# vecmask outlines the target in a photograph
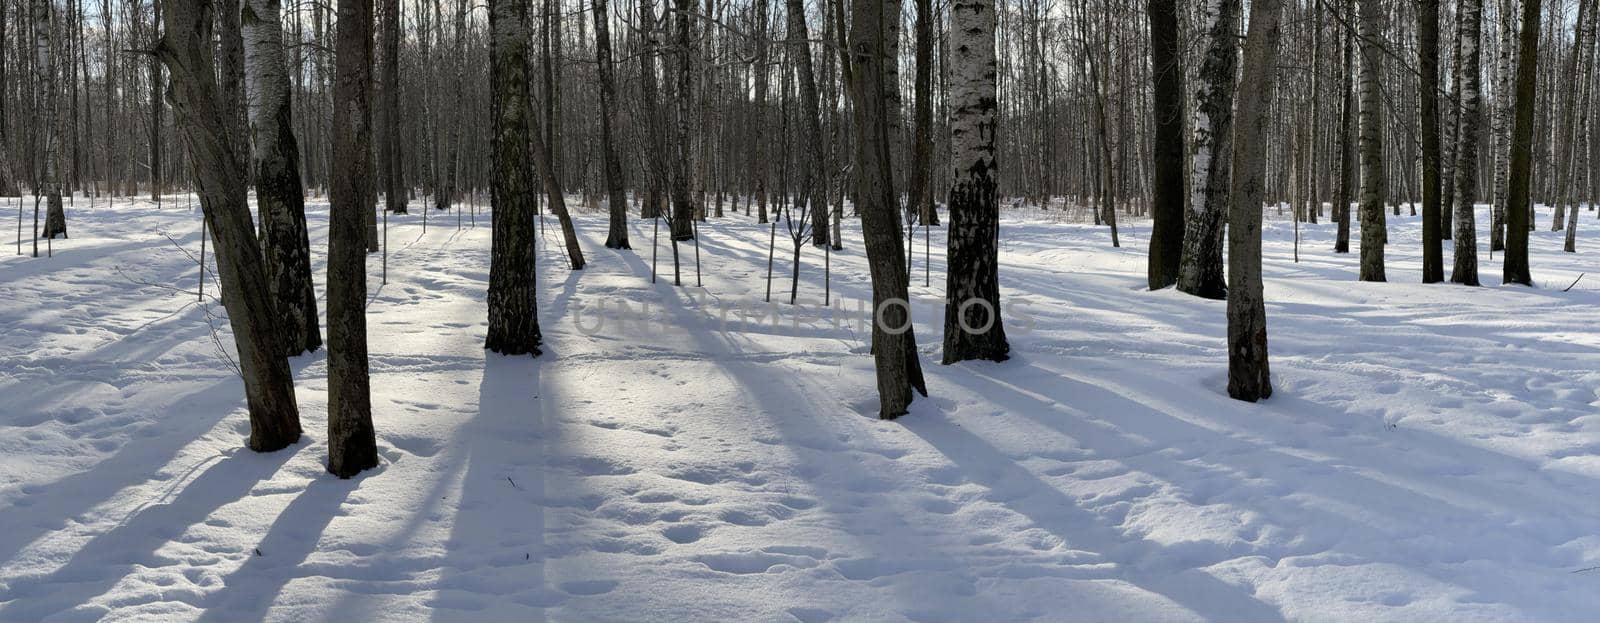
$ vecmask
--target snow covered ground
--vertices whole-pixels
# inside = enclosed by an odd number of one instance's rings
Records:
[[[200,220],[182,202],[89,207],[81,198],[53,259],[0,256],[0,620],[869,621],[1432,621],[1592,621],[1600,599],[1600,329],[1596,215],[1584,211],[1579,255],[1560,253],[1559,233],[1533,235],[1535,288],[1419,285],[1418,219],[1392,216],[1387,285],[1355,282],[1357,256],[1330,253],[1333,225],[1306,226],[1300,264],[1292,262],[1290,223],[1269,213],[1265,261],[1274,397],[1254,406],[1226,398],[1223,303],[1143,289],[1148,221],[1126,222],[1118,250],[1104,229],[1049,218],[1059,212],[1008,212],[1002,229],[1002,293],[1032,319],[1010,316],[1012,361],[939,366],[935,320],[919,304],[917,332],[931,393],[898,422],[877,421],[871,362],[857,327],[817,317],[823,255],[807,246],[801,296],[813,305],[797,327],[786,304],[780,322],[716,324],[721,304],[757,306],[763,297],[768,230],[743,213],[701,224],[704,288],[649,282],[651,221],[632,222],[633,253],[603,249],[603,216],[579,217],[590,269],[569,274],[553,244],[541,254],[543,358],[504,358],[481,350],[490,232],[438,213],[390,219],[389,283],[381,287],[373,257],[369,316],[374,412],[383,466],[347,482],[325,474],[325,364],[322,352],[293,360],[306,438],[293,448],[264,456],[246,451],[242,390],[217,345],[233,343],[224,322],[175,289],[195,289]],[[869,297],[858,227],[846,222],[847,249],[832,256],[833,294],[853,304]],[[914,296],[941,295],[942,236],[933,233],[933,288],[923,287],[920,234]],[[616,301],[650,306],[654,325],[617,327]],[[327,204],[309,205],[315,263],[326,251]],[[773,299],[787,300],[789,258],[781,226]],[[1500,281],[1484,243],[1484,283]]]

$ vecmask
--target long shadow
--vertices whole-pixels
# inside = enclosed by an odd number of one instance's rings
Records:
[[[905,426],[963,469],[963,474],[992,490],[1015,494],[1004,504],[1076,548],[1097,551],[1118,562],[1119,577],[1140,588],[1162,595],[1211,621],[1285,621],[1279,611],[1236,586],[1224,582],[1203,571],[1172,564],[1183,557],[1170,554],[1164,545],[1122,533],[1105,524],[1102,518],[1079,507],[1073,499],[1043,481],[980,438],[941,414],[923,413],[905,419]]]
[[[223,579],[223,587],[205,598],[205,611],[199,621],[219,621],[264,620],[268,610],[290,580],[300,576],[298,567],[316,548],[322,533],[337,515],[342,504],[359,484],[360,480],[344,481],[325,475],[314,480],[282,510],[267,533],[251,552],[252,556],[240,567]]]
[[[905,420],[907,427],[926,439],[960,467],[965,475],[995,491],[1013,491],[1020,487],[1030,492],[1011,503],[1014,509],[1042,527],[1075,544],[1085,541],[1115,559],[1131,558],[1156,567],[1171,566],[1163,559],[1170,558],[1157,543],[1130,539],[1103,524],[1100,518],[1076,506],[1066,495],[1044,483],[980,439],[939,416],[920,413]],[[749,366],[720,366],[743,387],[761,387],[763,394],[779,393],[777,401],[770,398],[761,411],[801,462],[796,471],[813,484],[812,491],[824,499],[823,506],[834,513],[860,513],[860,507],[847,493],[816,480],[830,475],[838,467],[828,462],[828,451],[814,452],[810,449],[832,445],[833,434],[803,413],[775,413],[772,405],[806,405],[803,394],[784,383],[775,383]],[[1211,620],[1283,621],[1276,609],[1204,572],[1192,569],[1143,568],[1136,567],[1121,569],[1121,576],[1139,588],[1163,595]],[[898,525],[883,525],[860,542],[865,549],[881,549],[886,556],[937,556],[937,545],[916,535],[903,521]],[[706,352],[738,349],[734,343],[716,343],[704,333],[694,334]],[[975,612],[994,609],[994,605],[973,604]],[[908,603],[904,605],[914,611],[926,604]],[[690,312],[678,305],[680,317]]]
[[[269,478],[304,445],[268,454],[255,454],[241,448],[223,453],[199,476],[181,486],[176,497],[167,502],[150,504],[123,522],[87,542],[65,564],[49,574],[9,578],[9,584],[0,601],[10,601],[0,612],[0,620],[36,621],[69,611],[104,593],[137,567],[156,567],[171,563],[153,555],[162,545],[180,536],[191,526],[202,521],[214,511],[247,495],[256,484]]]
[[[1226,434],[1180,416],[1187,410],[1203,421],[1206,410],[1243,409],[1219,395],[1154,406],[1132,396],[1179,396],[1185,391],[1150,378],[1117,390],[1038,368],[1022,358],[1005,382],[979,372],[947,377],[1076,442],[1090,451],[1087,459],[1110,460],[1176,484],[1198,485],[1196,504],[1207,504],[1218,494],[1284,529],[1306,531],[1300,539],[1266,550],[1230,551],[1225,547],[1190,547],[1191,554],[1223,559],[1258,554],[1273,559],[1330,550],[1365,561],[1391,563],[1426,574],[1447,585],[1455,582],[1424,563],[1430,552],[1449,558],[1452,552],[1426,549],[1435,541],[1417,538],[1407,526],[1423,521],[1438,535],[1476,533],[1484,515],[1554,504],[1563,507],[1565,524],[1590,525],[1600,520],[1600,512],[1576,502],[1558,502],[1565,491],[1585,490],[1593,482],[1576,475],[1548,473],[1535,464],[1415,429],[1394,441],[1340,431],[1342,415],[1331,409],[1285,392],[1275,396],[1247,433]],[[1537,528],[1508,527],[1498,534],[1479,536],[1487,549],[1537,553],[1583,534],[1573,530],[1563,533],[1542,525]],[[1539,475],[1507,486],[1496,480],[1443,478],[1429,471],[1479,469],[1530,472]],[[1286,416],[1308,423],[1299,427],[1282,421]],[[1465,587],[1487,593],[1495,587],[1478,585]],[[1349,515],[1334,509],[1362,509]],[[1194,567],[1221,561],[1205,560]]]
[[[115,454],[84,470],[46,484],[29,486],[37,492],[20,497],[12,505],[0,511],[0,517],[7,518],[4,529],[0,531],[0,567],[6,566],[18,552],[35,541],[63,527],[123,489],[149,479],[151,467],[165,465],[187,445],[213,428],[230,410],[223,406],[236,402],[242,388],[236,379],[230,377],[191,394],[177,397],[173,402],[204,407],[163,425],[164,434],[153,437],[132,439],[122,445]],[[291,449],[267,455],[280,463],[295,451]],[[32,523],[24,520],[24,515],[36,518]]]
[[[1128,544],[1128,538],[1099,523],[1099,518],[1079,508],[1060,491],[1050,487],[981,440],[940,417],[917,414],[907,427],[930,441],[970,475],[992,490],[1012,490],[1020,484],[1045,493],[1050,499],[1040,503],[1026,501],[1036,496],[1025,496],[1018,511],[1070,542],[1079,542],[1085,528],[1090,531],[1089,539],[1119,558],[1131,552],[1138,559],[1161,559],[1161,546],[1144,540]],[[1213,620],[1283,621],[1277,610],[1204,572],[1188,569],[1152,573],[1125,571],[1126,579],[1141,588],[1159,593]],[[832,436],[804,414],[769,413],[769,404],[761,410],[802,463],[797,471],[810,482],[830,473],[826,457],[812,459],[809,449],[829,445]],[[720,366],[743,387],[761,387],[763,393],[777,392],[782,396],[771,404],[801,405],[806,403],[802,394],[783,383],[773,383],[750,366]],[[877,549],[879,537],[897,542],[887,548],[889,556],[914,552],[927,557],[930,543],[915,537],[913,531],[881,525],[876,537],[861,539],[863,547]],[[824,507],[836,513],[859,513],[859,507],[843,493],[823,483],[811,489],[824,499]],[[705,352],[741,350],[737,343],[717,342],[701,331],[692,333]],[[683,322],[696,321],[684,305],[669,306]],[[673,288],[662,289],[663,296],[682,298]],[[919,542],[911,545],[899,541],[908,537]],[[981,474],[1000,475],[985,482]],[[905,604],[914,610],[924,604]],[[934,427],[924,426],[930,419]]]
[[[560,604],[561,596],[546,586],[545,509],[544,448],[550,428],[544,412],[539,360],[525,356],[509,357],[486,351],[477,413],[457,431],[458,438],[474,445],[460,450],[466,455],[460,493],[435,594],[429,602],[434,621],[490,620],[545,621],[547,608]]]
[[[777,491],[778,504],[795,504],[794,498],[810,492],[819,498],[819,508],[838,517],[841,529],[857,539],[860,566],[844,561],[847,569],[835,569],[838,579],[880,584],[882,575],[899,573],[892,567],[914,557],[913,564],[953,576],[952,581],[968,579],[964,570],[927,531],[916,529],[903,513],[875,512],[870,493],[850,490],[849,482],[863,481],[857,464],[840,462],[840,454],[846,451],[838,440],[843,431],[822,425],[818,411],[809,407],[808,395],[826,395],[830,389],[813,387],[803,379],[774,383],[774,366],[788,355],[755,366],[748,360],[708,359],[754,399],[754,410],[780,439],[774,447],[786,449],[797,462],[791,471],[809,486],[793,497]],[[975,590],[955,605],[932,611],[916,583],[897,582],[896,587],[901,608],[915,619],[975,618],[1000,610],[999,605]],[[747,353],[746,344],[712,331],[689,331],[701,353]],[[698,321],[683,289],[659,282],[656,288],[679,323],[689,326]],[[816,606],[825,612],[846,605],[817,594],[815,602],[782,604],[786,606]],[[648,276],[648,266],[639,261],[629,263],[635,271]],[[878,421],[863,415],[859,421],[864,428]],[[875,571],[872,566],[881,560],[891,567]],[[692,353],[684,353],[686,359],[695,357]],[[836,613],[849,619],[851,613]]]
[[[155,245],[170,246],[164,237],[157,242],[146,239],[75,248],[57,239],[53,256],[46,257],[42,239],[40,255],[37,259],[30,256],[0,255],[10,260],[0,264],[0,282],[22,282],[31,278],[71,268],[84,266],[90,262],[106,258],[126,252],[149,249]],[[180,243],[198,245],[198,233],[173,237]],[[31,253],[28,240],[24,240],[24,253]],[[185,266],[189,266],[187,258],[183,258]]]

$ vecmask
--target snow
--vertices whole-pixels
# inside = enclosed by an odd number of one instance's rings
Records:
[[[856,326],[810,315],[796,326],[786,304],[781,321],[695,329],[722,304],[760,306],[768,230],[741,213],[701,224],[705,289],[670,286],[670,251],[661,247],[662,282],[649,284],[650,221],[631,222],[633,253],[603,249],[604,216],[577,216],[591,268],[569,275],[554,244],[541,250],[543,358],[507,358],[482,351],[489,220],[457,230],[454,215],[391,217],[389,285],[379,286],[377,257],[369,263],[373,402],[382,466],[346,482],[324,473],[326,368],[322,352],[293,359],[306,439],[272,455],[248,452],[242,394],[193,295],[198,270],[162,233],[198,254],[199,220],[182,199],[89,208],[80,196],[54,258],[0,258],[0,621],[157,620],[590,620],[1583,621],[1600,605],[1600,468],[1600,332],[1594,324],[1600,274],[1562,293],[1595,256],[1560,253],[1560,231],[1532,235],[1535,288],[1421,285],[1417,218],[1390,216],[1389,284],[1355,282],[1358,254],[1332,255],[1333,224],[1303,225],[1302,263],[1291,262],[1292,224],[1268,209],[1265,274],[1275,394],[1256,406],[1227,399],[1223,302],[1143,289],[1148,220],[1123,224],[1124,248],[1110,249],[1106,231],[1036,210],[1008,210],[1002,228],[1002,295],[1034,320],[1008,316],[1012,361],[938,366],[936,324],[921,303],[914,312],[931,394],[897,422],[878,421],[870,358]],[[833,254],[833,293],[855,302],[869,297],[858,226],[845,222],[846,250]],[[594,327],[593,308],[651,304],[652,325]],[[308,205],[319,288],[326,245],[327,205]],[[933,233],[934,288],[922,287],[923,249],[917,249],[913,296],[939,296],[942,235]],[[802,298],[821,300],[821,252],[807,246]],[[787,293],[788,251],[778,249],[774,290]],[[1499,257],[1482,261],[1484,283],[1498,283]],[[231,334],[216,308],[215,332],[231,350]],[[693,247],[684,245],[686,283],[693,284]]]

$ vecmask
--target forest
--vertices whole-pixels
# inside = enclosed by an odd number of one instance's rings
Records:
[[[1600,200],[1600,1],[1592,0],[100,0],[0,0],[0,233],[14,225],[14,251],[0,261],[0,517],[0,621],[91,620],[1096,620],[1586,620],[1600,600],[1600,505],[1587,501],[1600,473],[1600,266],[1578,238]]]

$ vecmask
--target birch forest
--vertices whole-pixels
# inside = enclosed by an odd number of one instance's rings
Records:
[[[0,438],[0,506],[21,528],[0,536],[0,619],[415,620],[1586,620],[1600,603],[1600,505],[1585,502],[1600,476],[1600,277],[1587,230],[1600,222],[1600,1],[1568,0],[0,0],[0,230],[16,239],[0,265]]]

